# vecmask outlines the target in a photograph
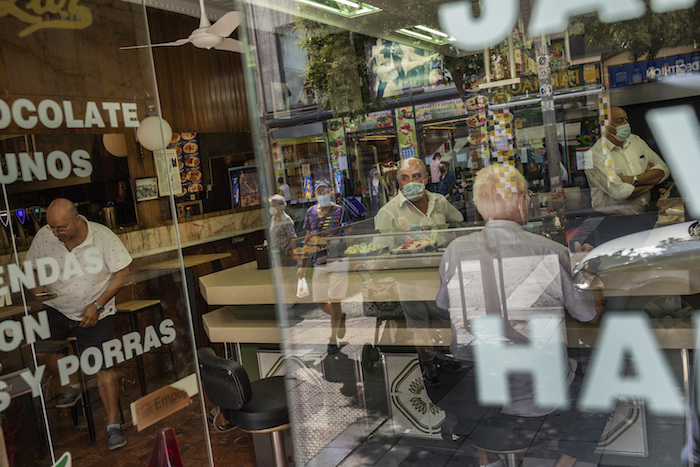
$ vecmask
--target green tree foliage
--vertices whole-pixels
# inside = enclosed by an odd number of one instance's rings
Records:
[[[678,10],[666,13],[653,13],[650,7],[650,0],[645,0],[647,7],[646,13],[640,18],[614,23],[604,23],[599,20],[597,14],[581,16],[576,18],[572,26],[571,32],[584,34],[587,44],[595,46],[609,46],[627,51],[631,59],[635,61],[643,58],[651,60],[655,58],[663,48],[682,46],[696,46],[700,38],[700,1],[696,1],[695,5],[691,9]]]
[[[305,74],[316,94],[316,98],[321,107],[332,111],[337,115],[355,116],[367,113],[373,107],[381,105],[381,100],[371,100],[369,90],[369,74],[365,54],[365,44],[370,38],[361,34],[343,30],[329,25],[298,17],[295,24],[300,33],[299,46],[308,53],[308,61]]]

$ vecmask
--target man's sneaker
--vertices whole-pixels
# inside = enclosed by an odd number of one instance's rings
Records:
[[[423,380],[426,387],[436,387],[440,385],[440,383],[437,364],[434,358],[429,361],[420,361],[420,366]]]
[[[126,445],[127,441],[121,429],[119,428],[109,428],[107,435],[108,446],[109,450],[114,450],[122,447]]]
[[[68,386],[57,400],[56,404],[56,408],[69,408],[75,406],[77,402],[81,399],[82,394],[81,387],[73,388],[72,386]]]
[[[454,357],[438,353],[434,357],[438,367],[442,370],[453,372],[459,372],[462,368],[461,363],[456,359]]]

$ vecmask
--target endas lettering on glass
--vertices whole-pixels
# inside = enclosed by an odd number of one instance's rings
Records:
[[[40,0],[30,0],[26,3],[15,0],[1,0],[0,5],[0,16],[10,16],[30,25],[19,33],[19,37],[24,37],[41,29],[83,29],[91,25],[93,20],[91,12],[88,8],[79,4],[79,0]],[[50,15],[53,19],[44,19],[45,15]]]

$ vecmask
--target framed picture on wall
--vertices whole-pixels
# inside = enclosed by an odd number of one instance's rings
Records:
[[[149,178],[137,179],[135,180],[136,196],[136,200],[137,202],[149,200],[153,200],[158,198],[158,193],[157,178],[153,177]]]
[[[244,167],[236,167],[228,169],[231,188],[232,208],[257,206],[261,204],[260,191],[257,169],[255,166],[246,166]]]

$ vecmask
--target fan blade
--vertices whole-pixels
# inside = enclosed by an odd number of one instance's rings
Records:
[[[120,47],[120,50],[124,50],[144,48],[152,47],[169,46],[180,46],[186,44],[190,42],[189,37],[184,39],[180,39],[176,41],[167,43],[159,43],[148,45],[130,46],[124,47]]]
[[[244,53],[249,50],[249,46],[240,41],[233,39],[229,38],[225,38],[222,43],[221,43],[213,48],[219,50],[223,50],[240,53]]]
[[[239,12],[232,11],[225,14],[209,28],[207,29],[207,33],[223,37],[228,37],[240,24],[242,16]]]

